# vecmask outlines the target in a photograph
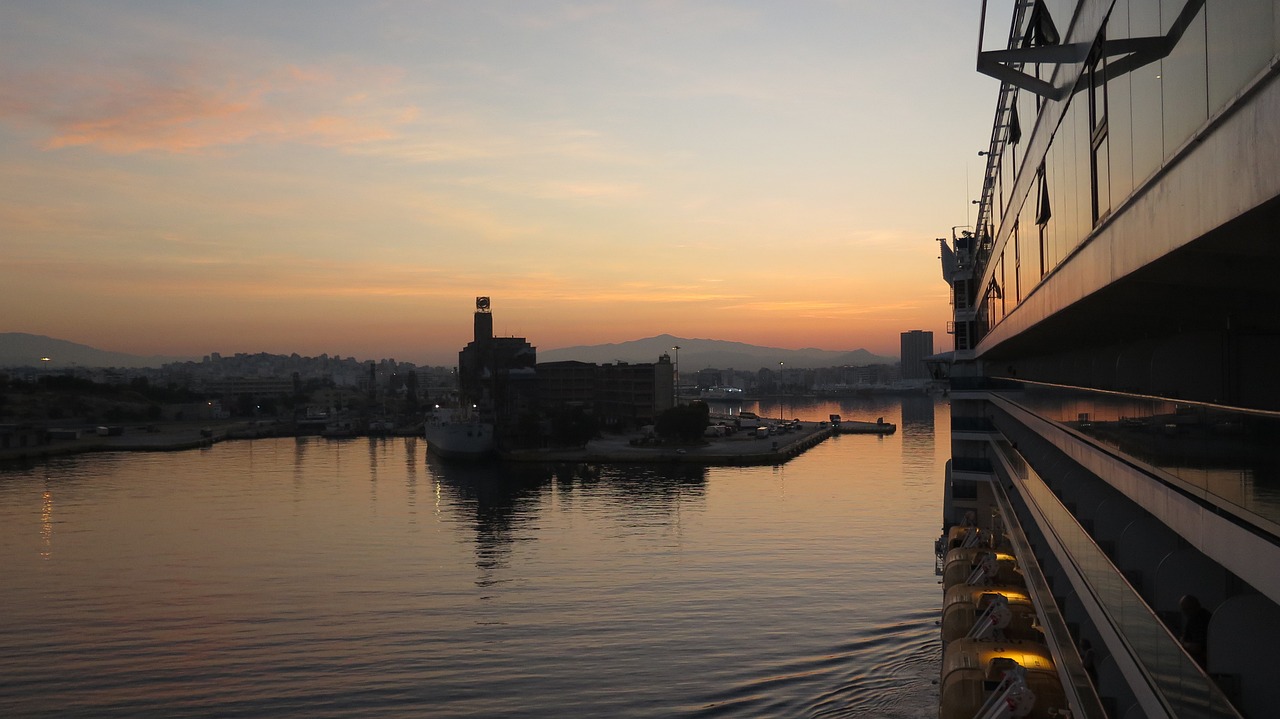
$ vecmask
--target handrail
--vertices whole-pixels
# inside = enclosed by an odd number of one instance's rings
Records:
[[[1155,697],[1171,716],[1194,716],[1237,719],[1241,716],[1213,681],[1200,669],[1150,608],[1021,454],[1006,441],[993,441],[992,445],[1016,484],[1021,487],[1020,495],[1040,516],[1047,536],[1053,536],[1066,553],[1064,564],[1070,566],[1086,587],[1075,587],[1082,598],[1086,593],[1096,602]]]

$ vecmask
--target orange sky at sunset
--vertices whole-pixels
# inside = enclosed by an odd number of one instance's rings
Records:
[[[857,349],[896,356],[900,331],[927,328],[944,350],[948,295],[932,240],[971,220],[995,85],[972,70],[977,17],[974,3],[686,2],[74,3],[8,3],[0,11],[0,301],[6,309],[0,331],[31,332],[134,354],[322,353],[450,364],[470,337],[474,296],[492,296],[497,333],[525,336],[539,349],[623,341],[665,333],[791,348]]]

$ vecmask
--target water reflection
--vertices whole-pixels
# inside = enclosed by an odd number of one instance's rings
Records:
[[[908,482],[928,482],[933,480],[927,475],[935,463],[934,416],[936,401],[932,396],[908,396],[901,399],[902,415],[900,429],[902,435],[902,463],[909,471],[904,472],[904,480]]]
[[[42,502],[40,515],[42,548],[40,553],[40,557],[46,560],[51,557],[51,548],[53,533],[53,497],[52,492],[47,489],[42,493]]]
[[[428,454],[426,468],[436,482],[436,507],[452,513],[454,521],[472,528],[477,569],[483,573],[477,583],[483,587],[498,582],[497,572],[509,567],[514,543],[535,540],[541,512],[567,510],[580,500],[588,497],[592,503],[615,507],[625,526],[650,528],[659,525],[677,525],[681,504],[705,499],[708,468],[694,465],[602,465],[579,463],[448,462]]]
[[[405,484],[406,488],[407,502],[410,512],[411,522],[416,521],[417,485],[417,472],[420,459],[418,443],[415,437],[404,438]]]
[[[550,473],[540,467],[525,467],[494,462],[448,462],[427,454],[427,470],[437,480],[438,500],[455,513],[458,521],[471,526],[474,532],[475,564],[482,573],[477,585],[487,586],[495,582],[496,571],[507,567],[511,547],[523,530],[533,527],[542,488],[550,483]]]
[[[901,411],[903,428],[910,428],[912,431],[932,435],[933,430],[936,400],[931,396],[906,396],[901,398]]]

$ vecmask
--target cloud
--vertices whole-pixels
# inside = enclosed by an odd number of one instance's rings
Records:
[[[40,127],[48,133],[42,147],[51,150],[87,146],[110,154],[153,152],[199,154],[248,143],[296,143],[327,147],[355,146],[392,140],[419,117],[420,109],[401,98],[397,68],[281,66],[267,71],[239,72],[226,68],[215,70],[196,64],[159,68],[138,66],[106,67],[66,76],[39,74],[0,77],[0,118]]]

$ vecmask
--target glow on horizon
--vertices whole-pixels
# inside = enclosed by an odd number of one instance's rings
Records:
[[[335,3],[181,4],[142,2],[9,5],[0,10],[0,175],[8,191],[0,201],[0,292],[9,331],[32,332],[136,354],[194,355],[256,351],[342,354],[448,364],[469,338],[472,299],[492,295],[497,333],[524,336],[540,348],[618,342],[666,333],[790,348],[811,347],[896,354],[901,330],[931,329],[940,347],[949,306],[932,239],[965,222],[982,168],[974,150],[987,134],[994,85],[971,70],[977,9],[939,0],[913,5],[818,0],[799,3],[382,3],[371,9]]]

